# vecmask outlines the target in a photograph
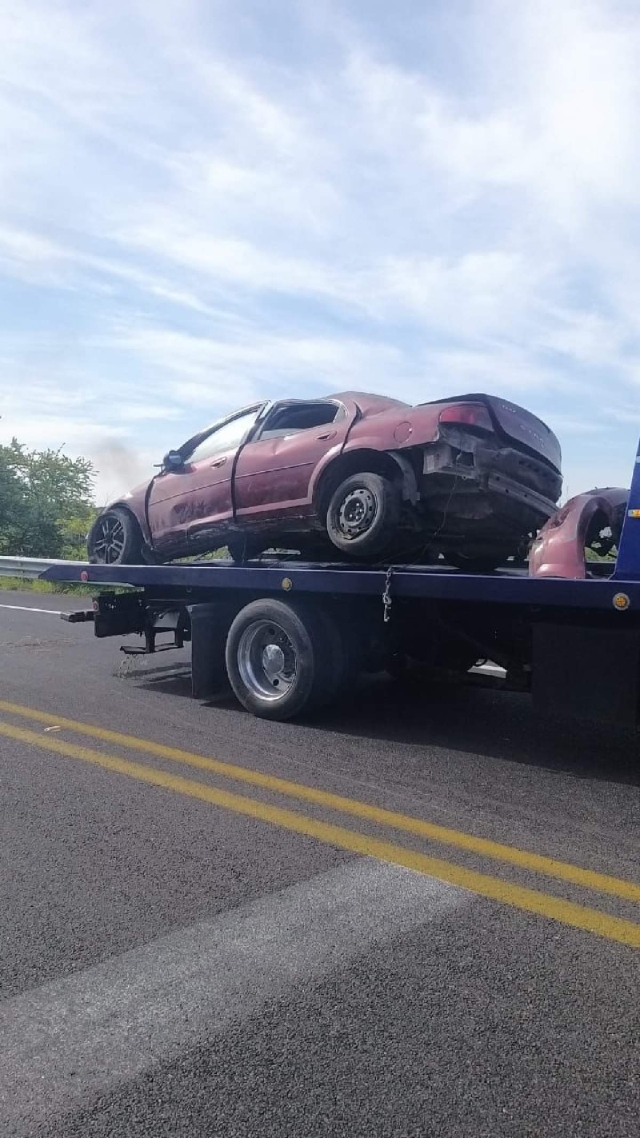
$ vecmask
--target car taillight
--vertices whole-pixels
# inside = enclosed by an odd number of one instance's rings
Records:
[[[481,404],[467,403],[457,403],[447,407],[439,414],[439,422],[455,425],[467,425],[491,431],[493,426],[489,411]]]

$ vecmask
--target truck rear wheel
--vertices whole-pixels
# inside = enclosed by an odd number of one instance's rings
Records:
[[[276,720],[285,720],[330,701],[336,693],[343,677],[341,639],[329,610],[319,610],[317,604],[312,608],[303,602],[285,602],[275,599],[253,601],[240,611],[230,627],[226,647],[226,664],[228,677],[235,694],[244,707],[258,717]]]

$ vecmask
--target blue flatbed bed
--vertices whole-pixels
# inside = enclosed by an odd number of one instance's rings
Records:
[[[357,565],[304,563],[293,560],[251,562],[241,565],[222,560],[160,565],[112,566],[75,562],[48,563],[39,576],[43,581],[91,583],[101,587],[129,586],[144,589],[209,591],[242,590],[274,594],[285,591],[290,593],[383,596],[390,568],[390,589],[392,597],[435,599],[608,610],[614,607],[614,598],[622,591],[626,592],[634,608],[640,609],[640,580],[622,579],[618,573],[584,580],[567,580],[556,578],[530,578],[525,570],[506,567],[489,574],[468,574],[442,566],[398,566],[370,567]]]

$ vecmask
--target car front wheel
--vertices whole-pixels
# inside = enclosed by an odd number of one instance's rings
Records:
[[[142,560],[142,539],[137,523],[128,511],[116,507],[106,511],[97,518],[89,534],[88,541],[88,555],[90,563],[99,564],[139,564]]]
[[[343,553],[359,559],[368,559],[381,556],[389,549],[398,531],[401,508],[401,493],[398,484],[390,479],[372,472],[364,472],[347,477],[337,488],[330,499],[326,520],[327,533],[334,546]]]

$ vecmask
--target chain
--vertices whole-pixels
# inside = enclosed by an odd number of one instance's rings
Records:
[[[387,568],[385,579],[385,585],[382,597],[382,600],[384,612],[383,619],[384,623],[388,623],[390,621],[392,601],[391,592],[391,584],[393,572],[393,567],[391,566]]]

